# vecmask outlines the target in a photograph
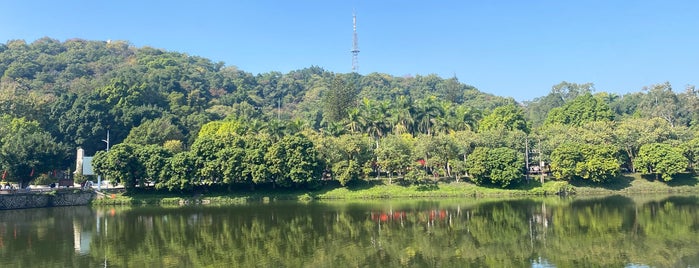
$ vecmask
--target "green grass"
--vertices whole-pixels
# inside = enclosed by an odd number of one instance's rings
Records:
[[[479,186],[468,182],[442,182],[434,184],[402,186],[397,184],[388,184],[381,180],[355,183],[346,187],[326,186],[316,190],[272,189],[252,191],[248,190],[239,190],[231,192],[222,192],[186,194],[147,192],[127,194],[118,192],[107,193],[104,197],[93,200],[93,205],[130,205],[153,204],[170,205],[193,204],[238,204],[254,201],[297,200],[301,201],[320,200],[354,200],[400,198],[444,198],[493,197],[497,198],[523,196],[546,196],[560,194],[574,194],[580,196],[623,194],[670,193],[699,193],[699,177],[687,175],[681,175],[669,182],[656,181],[654,177],[647,177],[636,174],[618,176],[614,181],[602,184],[585,181],[546,181],[543,185],[537,180],[532,180],[506,188],[490,185]]]
[[[654,176],[649,176],[637,174],[626,174],[617,178],[612,182],[604,184],[596,184],[589,182],[575,182],[571,184],[576,188],[577,194],[584,195],[626,194],[662,193],[699,193],[699,177],[688,174],[681,174],[677,176],[672,180],[667,182],[656,180]]]

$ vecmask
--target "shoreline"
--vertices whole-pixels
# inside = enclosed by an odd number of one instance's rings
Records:
[[[699,194],[699,176],[684,176],[669,182],[662,182],[645,178],[638,174],[628,174],[619,177],[612,183],[602,185],[587,182],[547,181],[542,185],[537,181],[532,180],[528,183],[524,183],[514,188],[500,188],[488,186],[478,186],[469,182],[441,182],[436,184],[401,186],[396,184],[370,183],[348,187],[324,187],[314,190],[304,190],[286,189],[251,191],[188,193],[176,194],[178,193],[147,192],[128,194],[113,192],[92,201],[92,206],[127,205],[175,205],[198,204],[241,204],[249,202],[267,202],[281,200],[299,201],[328,200],[344,200],[349,201],[373,199],[377,200],[384,199],[445,198],[491,198],[567,196],[577,196],[582,197],[595,196],[650,194]]]

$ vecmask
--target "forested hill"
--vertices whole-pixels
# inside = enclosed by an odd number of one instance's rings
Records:
[[[354,73],[339,74],[312,67],[287,73],[272,72],[254,75],[204,58],[147,47],[137,48],[124,41],[58,40],[44,38],[31,42],[13,40],[0,45],[0,165],[3,178],[25,184],[42,174],[74,168],[75,147],[83,147],[87,155],[97,154],[94,161],[96,170],[131,188],[149,182],[160,188],[187,189],[200,185],[238,184],[287,186],[314,182],[320,177],[345,182],[380,175],[406,177],[418,182],[428,177],[468,178],[475,183],[494,183],[504,187],[521,179],[525,170],[547,167],[555,180],[587,179],[597,182],[610,181],[625,170],[656,174],[666,180],[699,164],[699,139],[696,134],[699,117],[699,95],[692,85],[676,93],[669,83],[659,83],[622,96],[595,90],[593,84],[559,83],[545,96],[524,103],[484,93],[453,78],[442,78],[435,75],[399,77],[376,73],[361,75]],[[104,155],[107,130],[114,150]]]
[[[123,141],[134,128],[149,133],[153,143],[174,139],[189,143],[204,123],[234,115],[244,115],[263,120],[269,117],[301,121],[318,130],[332,119],[326,114],[341,113],[332,101],[347,105],[355,106],[364,99],[394,103],[399,97],[415,102],[434,98],[468,106],[480,111],[515,102],[510,98],[503,98],[484,93],[453,78],[444,79],[434,75],[407,77],[396,77],[384,74],[374,73],[364,76],[356,74],[336,74],[315,66],[287,73],[271,72],[254,75],[222,63],[199,57],[147,47],[137,48],[124,41],[93,41],[74,39],[61,42],[47,37],[31,42],[13,40],[0,45],[0,114],[36,121],[58,141],[72,148],[80,146],[90,154],[106,146],[102,142],[109,128],[113,144]],[[352,91],[343,99],[330,100],[334,78],[340,78],[344,85],[350,86]]]

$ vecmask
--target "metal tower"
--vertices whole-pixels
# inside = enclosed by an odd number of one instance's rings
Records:
[[[352,54],[352,72],[357,72],[358,70],[358,55],[359,53],[357,32],[356,27],[356,15],[354,11],[353,14],[353,44],[351,52]]]

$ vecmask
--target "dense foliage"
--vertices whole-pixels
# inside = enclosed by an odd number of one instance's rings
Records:
[[[71,148],[82,147],[88,156],[95,154],[94,164],[97,172],[130,189],[147,186],[172,190],[191,190],[198,187],[221,186],[233,189],[238,186],[313,187],[323,180],[336,180],[342,185],[374,177],[404,180],[409,183],[429,183],[446,178],[463,179],[506,187],[519,182],[528,171],[551,175],[548,179],[587,180],[602,183],[612,180],[622,171],[658,174],[666,182],[675,174],[693,170],[699,154],[695,132],[699,116],[699,95],[692,85],[677,94],[669,83],[660,83],[623,96],[604,92],[595,93],[594,85],[563,82],[554,86],[548,95],[524,103],[483,93],[453,77],[446,79],[434,75],[397,77],[384,74],[335,74],[315,66],[287,73],[271,72],[254,75],[230,66],[199,57],[147,47],[137,48],[124,41],[103,42],[74,39],[62,42],[48,37],[31,42],[12,40],[0,45],[0,164],[4,180],[26,184],[40,174],[56,174],[55,170],[70,170],[76,161]],[[107,153],[104,141],[107,130],[114,148]]]

